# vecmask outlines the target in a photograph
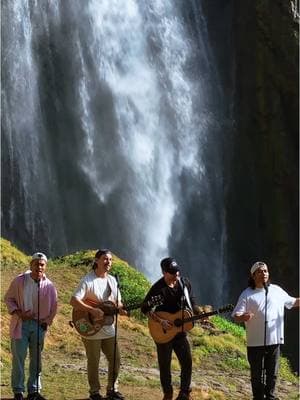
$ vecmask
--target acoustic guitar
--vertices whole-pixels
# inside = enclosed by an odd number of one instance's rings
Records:
[[[85,303],[95,308],[100,308],[104,313],[103,318],[99,319],[95,319],[90,312],[84,311],[74,308],[73,307],[72,314],[72,321],[69,321],[70,326],[75,328],[80,335],[86,337],[92,336],[98,332],[104,326],[111,325],[113,324],[115,315],[118,313],[118,310],[114,303],[110,301],[105,301],[100,303],[90,300],[86,300]],[[147,302],[148,306],[152,307],[157,306],[162,304],[162,295],[154,296]],[[141,303],[137,303],[139,304],[134,304],[122,307],[127,311],[128,311],[140,308]]]
[[[217,310],[196,315],[192,315],[192,313],[188,310],[181,310],[175,313],[170,313],[162,311],[154,312],[160,318],[172,322],[172,327],[166,330],[162,328],[161,323],[150,318],[148,320],[148,325],[150,333],[154,341],[159,344],[166,343],[173,339],[178,333],[182,332],[186,332],[192,329],[195,321],[206,318],[210,316],[231,311],[233,310],[234,306],[230,304],[223,307]]]

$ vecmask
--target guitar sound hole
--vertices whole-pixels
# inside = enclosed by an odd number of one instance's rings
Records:
[[[180,319],[175,319],[174,321],[174,325],[177,327],[179,327],[183,325],[182,320]]]

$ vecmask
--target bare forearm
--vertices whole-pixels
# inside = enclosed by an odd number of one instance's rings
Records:
[[[70,301],[70,305],[75,308],[82,311],[88,311],[93,309],[93,307],[92,306],[73,296],[72,297]]]
[[[235,322],[246,322],[250,320],[253,316],[253,313],[245,312],[247,313],[239,314],[235,314],[234,317]]]
[[[293,307],[300,307],[300,298],[296,298],[296,302],[294,303]]]

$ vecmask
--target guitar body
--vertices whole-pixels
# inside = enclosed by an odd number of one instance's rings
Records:
[[[183,313],[181,310],[176,313],[172,314],[167,312],[154,312],[162,319],[167,320],[172,322],[173,326],[168,330],[164,330],[159,322],[155,321],[151,318],[149,318],[148,323],[150,333],[155,342],[160,344],[169,342],[171,340],[179,333],[188,331],[192,329],[194,325],[194,321],[218,314],[223,313],[234,310],[234,305],[229,304],[223,307],[213,311],[197,315],[193,315],[190,311],[186,310],[185,309]]]
[[[180,326],[176,326],[175,324],[179,325],[178,322],[191,317],[192,315],[190,311],[186,310],[181,310],[173,314],[167,312],[159,311],[154,313],[162,319],[171,321],[173,324],[172,328],[168,329],[169,330],[164,330],[159,322],[153,320],[153,319],[149,318],[148,323],[149,330],[152,337],[155,342],[161,344],[166,343],[172,340],[178,333],[182,332],[186,332],[192,329],[194,325],[192,321],[185,322]]]
[[[100,331],[103,326],[112,325],[114,321],[114,317],[118,311],[114,303],[110,301],[105,301],[100,303],[89,299],[90,300],[85,300],[85,303],[95,308],[100,308],[104,313],[103,319],[94,319],[91,313],[73,308],[72,313],[72,321],[69,322],[70,326],[75,328],[80,335],[84,337],[88,337],[93,335]],[[149,306],[154,306],[162,304],[162,297],[159,295],[151,298],[148,302]],[[142,304],[138,303],[123,308],[128,311],[139,308]]]
[[[101,328],[105,325],[112,325],[114,321],[114,315],[104,315],[103,319],[99,320],[94,319],[90,313],[73,308],[72,315],[72,319],[73,325],[78,332],[81,336],[88,337],[93,335],[100,331]]]

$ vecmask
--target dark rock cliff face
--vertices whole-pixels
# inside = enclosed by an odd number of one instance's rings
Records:
[[[245,0],[241,2],[233,0],[223,3],[225,19],[215,31],[215,2],[204,2],[208,20],[211,39],[224,44],[223,49],[216,52],[216,60],[220,63],[223,74],[224,87],[232,101],[232,114],[234,122],[230,140],[232,144],[227,148],[226,195],[226,214],[227,238],[226,263],[229,267],[229,285],[233,299],[246,284],[249,266],[258,259],[264,260],[269,265],[272,281],[279,284],[292,295],[297,296],[299,291],[298,248],[299,239],[298,190],[298,139],[299,135],[298,118],[298,25],[295,3],[284,0],[273,1],[263,0]],[[297,370],[298,327],[296,311],[292,310],[288,314],[286,324],[286,353],[291,356]],[[224,59],[224,47],[227,51],[228,59]],[[230,28],[226,29],[226,22]]]
[[[250,10],[236,8],[235,45],[236,70],[235,75],[235,94],[234,115],[236,123],[234,133],[234,141],[231,162],[231,184],[228,188],[228,238],[233,237],[238,247],[237,251],[230,252],[233,264],[246,262],[250,259],[263,258],[270,264],[273,278],[285,283],[290,289],[296,289],[298,265],[298,94],[297,41],[292,13],[288,3],[283,1],[272,2],[264,1],[249,2]],[[230,188],[235,187],[234,193]]]

